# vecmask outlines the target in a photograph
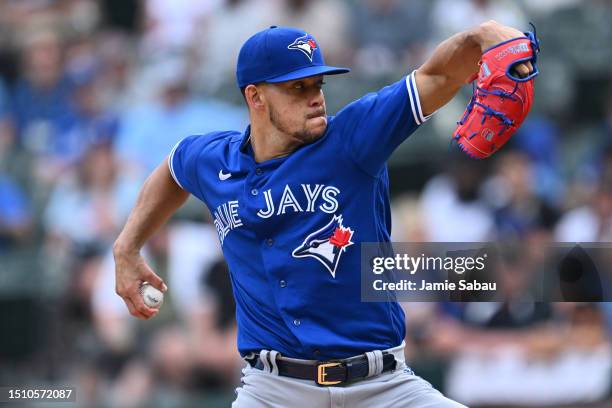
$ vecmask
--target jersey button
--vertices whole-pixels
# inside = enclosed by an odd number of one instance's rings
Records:
[[[299,326],[301,324],[300,320],[296,319],[294,319],[293,323],[295,326]]]
[[[267,246],[270,247],[273,245],[274,241],[274,240],[270,238],[269,237],[266,241]]]
[[[258,190],[256,189],[252,189],[251,192],[252,195],[254,196],[258,195]]]
[[[279,283],[281,288],[285,288],[287,285],[285,280],[281,280]]]
[[[256,168],[255,172],[257,176],[258,175],[262,175],[263,174],[263,170],[260,168]]]

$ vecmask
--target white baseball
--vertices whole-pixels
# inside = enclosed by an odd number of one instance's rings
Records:
[[[161,307],[164,298],[164,294],[159,290],[148,283],[144,282],[140,288],[140,292],[143,298],[145,304],[149,307],[153,308],[157,308]]]

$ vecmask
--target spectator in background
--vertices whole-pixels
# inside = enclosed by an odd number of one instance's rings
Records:
[[[176,220],[168,226],[167,264],[169,289],[177,315],[183,320],[187,322],[200,319],[201,315],[211,311],[215,307],[216,295],[208,285],[202,285],[212,268],[222,254],[215,227],[209,222],[198,222],[190,220]],[[202,212],[201,207],[197,210]]]
[[[433,325],[431,341],[436,344],[441,339],[445,339],[447,349],[452,361],[447,380],[447,392],[470,406],[582,406],[589,402],[600,401],[607,396],[611,379],[612,361],[603,313],[599,305],[586,303],[560,303],[552,305],[519,303],[508,309],[506,304],[474,304],[479,310],[474,314],[481,317],[476,325],[461,324],[457,326],[452,324]]]
[[[73,116],[68,127],[62,131],[59,139],[62,144],[57,148],[62,150],[62,156],[69,164],[77,164],[92,146],[108,143],[112,143],[116,135],[118,124],[118,119],[116,113],[106,110],[102,104],[100,88],[100,81],[98,70],[93,67],[83,67],[81,71],[73,73],[72,80],[74,87],[71,102],[73,106]]]
[[[602,176],[589,202],[585,205],[566,212],[562,217],[555,230],[555,239],[560,242],[612,242],[612,170],[612,159],[609,168]]]
[[[168,237],[167,256],[169,293],[173,300],[173,307],[186,329],[186,333],[193,348],[190,359],[196,364],[199,380],[209,386],[220,387],[219,376],[225,379],[220,382],[235,381],[241,362],[234,349],[236,345],[235,308],[227,267],[223,259],[215,227],[210,223],[181,220],[168,225]],[[130,317],[123,307],[126,318]]]
[[[392,213],[393,227],[391,235],[391,242],[428,242],[430,239],[424,224],[424,212],[418,197],[413,195],[402,195],[393,200],[391,210]]]
[[[144,54],[165,54],[169,52],[183,52],[189,50],[196,42],[200,33],[199,28],[206,25],[213,12],[217,10],[221,0],[145,0],[144,30],[142,42],[144,47]]]
[[[539,405],[554,406],[579,403],[598,400],[606,396],[612,375],[612,357],[602,308],[597,304],[547,303],[541,301],[542,272],[554,266],[529,249],[530,243],[518,241],[516,245],[499,247],[495,258],[488,259],[497,273],[495,277],[501,298],[494,302],[441,303],[436,310],[430,309],[428,314],[420,316],[416,323],[420,329],[416,334],[422,353],[416,357],[418,362],[424,354],[450,361],[450,365],[447,369],[446,392],[469,406],[492,406]],[[540,247],[537,252],[547,251],[545,247]]]
[[[49,247],[53,256],[70,255],[92,251],[99,253],[109,248],[120,225],[126,219],[136,197],[138,185],[137,181],[126,177],[119,178],[115,158],[109,142],[90,146],[77,167],[59,181],[53,190],[47,207],[44,212],[44,225],[47,232]]]
[[[469,242],[478,241],[483,242],[493,238],[494,232],[494,220],[492,212],[486,203],[480,195],[480,188],[485,174],[484,169],[485,163],[471,160],[457,152],[447,172],[433,178],[425,186],[421,196],[421,208],[423,208],[423,220],[426,235],[434,242]]]
[[[527,28],[527,20],[521,7],[517,2],[509,0],[436,0],[432,15],[432,24],[434,29],[431,39],[436,43],[456,33],[485,21],[492,19],[506,25],[519,28],[523,27]]]
[[[9,103],[9,96],[4,82],[0,76],[0,163],[4,162],[5,155],[11,151],[14,140],[14,135],[10,121],[9,110],[10,110]]]
[[[365,73],[376,75],[392,73],[399,68],[403,72],[424,59],[423,53],[426,49],[427,41],[430,35],[430,20],[429,15],[431,2],[422,0],[358,0],[352,8],[352,30],[351,42],[354,48],[355,67]]]
[[[351,43],[349,35],[349,24],[350,12],[346,4],[340,0],[276,0],[278,4],[271,4],[270,7],[278,8],[278,21],[275,25],[294,27],[299,27],[307,32],[316,33],[317,40],[320,44],[324,44],[324,50],[326,61],[331,64],[337,64],[342,65],[348,58],[347,52],[349,47],[346,45]]]
[[[135,69],[135,53],[136,43],[135,39],[119,32],[107,32],[97,36],[96,42],[95,46],[99,64],[96,68],[100,70],[99,75],[99,84],[97,91],[102,105],[108,109],[111,108],[118,116],[118,113],[125,110],[134,103],[132,96],[129,92],[131,79],[131,74]]]
[[[237,337],[237,328],[235,318],[236,309],[228,267],[224,259],[220,257],[203,272],[200,283],[201,292],[207,295],[209,303],[207,308],[198,310],[191,317],[190,326],[191,338],[195,346],[194,354],[202,376],[214,380],[211,385],[221,388],[224,383],[236,382],[240,369],[244,362],[235,352]]]
[[[533,169],[533,179],[538,181],[533,183],[533,192],[539,198],[545,201],[548,205],[559,208],[565,192],[561,172],[560,151],[561,133],[559,127],[551,119],[532,111],[526,121],[512,138],[511,143],[526,155],[525,159],[529,161]]]
[[[577,80],[586,80],[599,77],[609,77],[609,68],[612,57],[612,43],[610,39],[610,22],[612,18],[612,3],[607,0],[594,0],[587,3],[580,1],[571,2],[565,1],[565,7],[557,9],[546,17],[542,34],[551,39],[548,47],[560,58],[574,70],[573,77]],[[580,104],[588,104],[592,101],[581,98]],[[590,93],[595,94],[597,89],[592,89]]]
[[[104,373],[111,371],[117,365],[117,361],[126,358],[125,351],[129,350],[131,335],[130,327],[117,326],[120,330],[101,336],[90,338],[93,315],[91,300],[94,295],[104,257],[110,246],[119,226],[124,222],[135,200],[140,182],[124,176],[119,178],[115,159],[109,140],[90,145],[75,167],[71,168],[54,187],[43,215],[43,225],[46,233],[44,251],[45,267],[50,271],[56,271],[57,279],[64,282],[61,288],[59,325],[66,336],[65,341],[71,351],[70,355],[60,357],[66,366],[78,365],[82,363],[73,349],[80,345],[93,343],[98,353],[86,356],[88,360],[104,352],[108,342],[115,348],[116,354],[104,355],[109,358],[98,368]],[[113,304],[107,301],[104,312],[112,320]],[[115,294],[110,286],[107,296]]]
[[[602,177],[606,177],[612,166],[612,76],[611,76],[606,105],[604,110],[605,114],[594,123],[586,123],[573,129],[572,136],[577,136],[567,142],[572,143],[569,149],[574,157],[569,156],[575,162],[574,166],[569,166],[575,173],[573,179],[566,180],[567,190],[564,205],[569,209],[585,204],[593,195]]]
[[[176,143],[187,136],[195,134],[205,134],[222,126],[229,129],[241,130],[246,127],[247,117],[245,110],[211,99],[198,99],[191,95],[189,84],[189,72],[185,61],[178,59],[169,59],[154,66],[148,76],[145,72],[146,83],[157,91],[156,101],[142,104],[126,111],[120,119],[120,128],[117,141],[115,145],[116,152],[121,161],[121,170],[130,172],[138,177],[143,177],[151,172],[164,158]]]
[[[18,244],[26,238],[31,230],[33,219],[30,202],[27,196],[23,190],[12,178],[0,171],[0,254],[12,249]]]
[[[268,26],[279,24],[278,13],[274,0],[224,0],[224,4],[206,26],[203,38],[195,42],[196,53],[200,60],[196,74],[199,88],[207,92],[215,92],[225,85],[235,92],[235,63],[241,46],[252,34],[253,29],[262,29]],[[249,24],[243,23],[249,20]]]
[[[222,390],[239,379],[240,369],[245,362],[235,353],[237,329],[235,319],[235,307],[227,265],[222,258],[218,258],[200,270],[199,279],[196,283],[200,299],[195,299],[191,309],[184,317],[184,325],[167,329],[156,334],[151,351],[162,382],[171,386],[182,386],[188,389],[198,388],[212,390]]]
[[[535,175],[534,163],[522,152],[514,151],[507,151],[502,153],[495,163],[496,168],[493,174],[485,183],[483,187],[483,193],[494,211],[496,232],[496,239],[501,240],[524,239],[534,230],[541,228],[550,230],[556,221],[555,210],[544,202],[541,201],[535,193],[539,180]]]
[[[52,0],[10,0],[6,1],[0,2],[0,25],[9,27],[13,32],[22,28],[31,22],[33,18],[43,14],[52,15],[56,15],[57,9],[57,2]]]
[[[61,151],[62,142],[61,138],[62,132],[72,125],[73,112],[71,103],[72,85],[64,74],[63,55],[63,43],[57,32],[46,29],[33,29],[25,34],[22,51],[22,76],[15,85],[12,107],[12,113],[17,135],[17,143],[36,157],[35,177],[49,184],[65,169],[66,163],[63,159]]]

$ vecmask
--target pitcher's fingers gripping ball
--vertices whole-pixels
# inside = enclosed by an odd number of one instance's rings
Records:
[[[148,283],[144,281],[140,288],[140,292],[143,298],[145,304],[149,307],[158,309],[163,304],[164,294],[159,290]]]
[[[539,73],[536,62],[539,49],[539,43],[535,33],[535,26],[534,31],[525,33],[526,36],[503,42],[485,51],[479,63],[480,68],[472,97],[452,136],[462,150],[471,157],[478,159],[486,158],[501,148],[518,129],[528,114],[530,110],[534,96],[534,79]],[[523,78],[519,77],[514,69],[517,65],[530,62],[533,66],[533,72]]]

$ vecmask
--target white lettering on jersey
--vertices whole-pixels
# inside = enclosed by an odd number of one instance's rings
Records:
[[[278,208],[277,215],[284,214],[287,207],[293,207],[294,212],[303,212],[303,211],[297,200],[288,185],[286,185]]]
[[[303,197],[300,195],[296,196],[289,186],[285,185],[282,196],[278,202],[278,210],[274,202],[271,189],[264,191],[265,203],[265,208],[258,210],[257,215],[261,218],[267,219],[275,215],[282,215],[288,213],[315,212],[315,206],[319,201],[318,209],[326,213],[332,214],[336,212],[339,206],[336,196],[340,195],[340,191],[337,187],[331,186],[326,186],[322,184],[301,184],[303,192]]]
[[[271,217],[274,213],[275,208],[274,203],[272,199],[271,192],[270,188],[269,190],[268,190],[264,192],[264,196],[266,201],[266,209],[265,211],[259,210],[256,214],[261,218],[267,218]]]
[[[214,218],[213,222],[217,231],[221,245],[223,245],[225,238],[232,229],[242,226],[243,224],[240,218],[239,218],[237,210],[239,206],[238,201],[229,201],[217,207],[213,213]]]
[[[233,225],[234,225],[234,228],[239,227],[243,225],[241,220],[238,216],[237,210],[238,206],[239,206],[238,201],[231,201],[228,203],[229,207]]]
[[[315,185],[314,192],[311,188],[310,184],[301,184],[302,188],[308,201],[307,205],[306,212],[314,212],[315,202],[324,186],[325,185],[319,184]]]
[[[338,202],[335,198],[341,191],[337,188],[332,186],[328,186],[323,189],[322,198],[326,202],[318,207],[325,212],[331,214],[336,212],[338,208]]]

